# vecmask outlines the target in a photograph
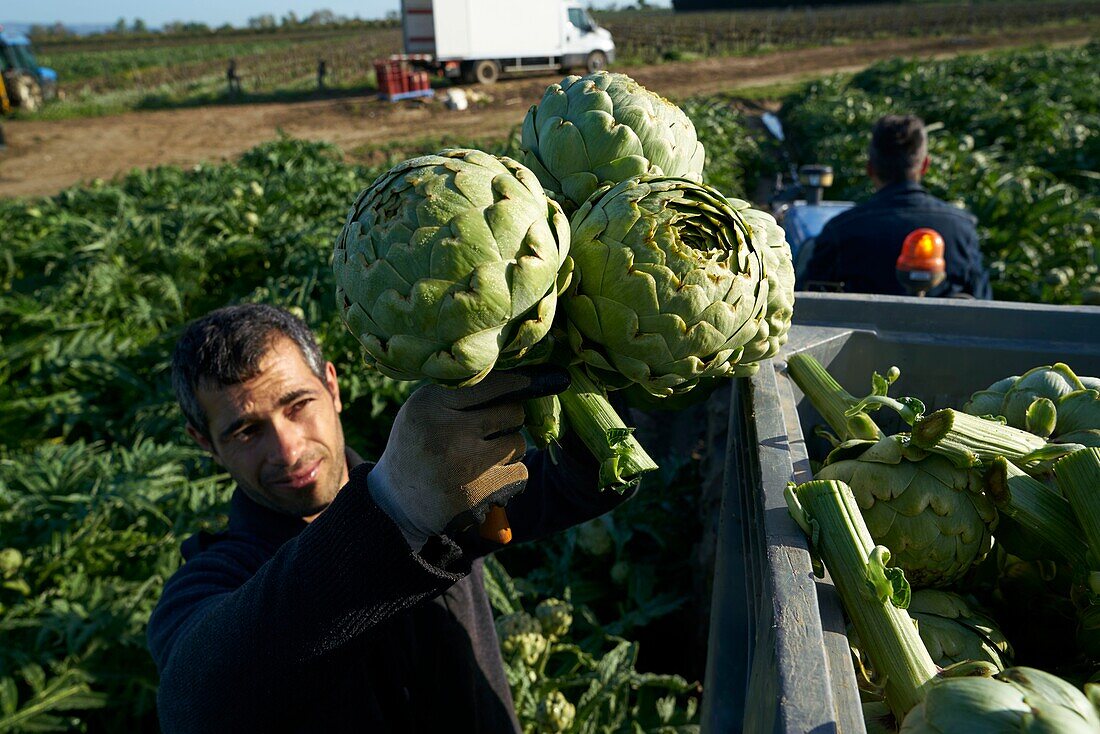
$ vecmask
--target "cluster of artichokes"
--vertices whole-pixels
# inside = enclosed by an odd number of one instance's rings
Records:
[[[881,693],[902,734],[947,734],[951,732],[1063,732],[1070,734],[1100,731],[1100,685],[1086,684],[1084,693],[1069,682],[1047,672],[1027,667],[1003,668],[1008,645],[987,619],[960,597],[939,592],[927,592],[919,601],[900,570],[885,566],[891,557],[887,548],[875,545],[849,485],[837,480],[816,480],[788,488],[787,499],[791,514],[807,534],[832,577],[861,643],[860,660],[864,654],[881,678]],[[867,710],[869,731],[893,731],[873,703]]]
[[[963,407],[964,412],[977,416],[992,415],[1004,418],[1008,425],[1028,431],[1056,443],[1073,443],[1088,446],[1100,446],[1100,377],[1078,377],[1067,364],[1057,363],[1053,365],[1037,367],[1020,376],[1007,377],[974,394]]]
[[[606,390],[634,387],[661,398],[693,389],[700,381],[747,374],[784,344],[793,306],[793,265],[782,231],[772,218],[703,184],[704,151],[690,119],[676,106],[621,74],[599,72],[553,84],[528,112],[522,127],[523,163],[474,150],[452,150],[404,161],[360,193],[336,242],[333,264],[340,314],[365,349],[368,363],[396,379],[427,379],[454,387],[476,383],[492,370],[548,361],[568,366],[574,384],[562,397],[560,412],[601,463],[601,484],[619,489],[656,467],[606,400]],[[554,402],[536,408],[537,439],[554,440],[560,407]]]
[[[852,623],[851,642],[862,689],[885,700],[902,732],[999,731],[1100,731],[1100,686],[1086,685],[1086,696],[1073,683],[1032,667],[1009,668],[1014,649],[975,597],[994,604],[1001,621],[1014,624],[1025,657],[1078,683],[1100,676],[1100,514],[1100,413],[1096,378],[1079,377],[1065,364],[1046,365],[1000,381],[972,395],[962,411],[947,408],[925,415],[924,403],[914,398],[891,398],[886,393],[900,371],[873,376],[871,396],[858,400],[849,394],[807,353],[789,356],[788,372],[835,432],[834,447],[809,483],[789,490],[789,506],[832,574]],[[885,437],[869,415],[882,406],[895,410],[911,430]],[[865,709],[869,730],[893,730],[874,700]],[[1042,649],[1043,625],[1060,624],[1061,650]],[[966,596],[932,588],[944,586],[971,593]],[[979,566],[993,547],[999,552]]]

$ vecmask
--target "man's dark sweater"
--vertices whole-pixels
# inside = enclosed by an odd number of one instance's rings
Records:
[[[906,291],[896,279],[896,262],[906,235],[919,228],[928,226],[941,234],[945,243],[946,280],[927,295],[948,296],[966,294],[982,299],[992,298],[988,274],[984,267],[973,215],[933,197],[917,181],[886,185],[863,203],[838,215],[829,221],[816,239],[811,260],[798,285],[802,288],[820,284],[839,285],[845,292],[905,295]]]
[[[164,732],[447,732],[519,732],[482,578],[481,557],[500,547],[470,533],[432,538],[419,554],[412,552],[399,529],[372,500],[365,481],[371,466],[359,464],[331,505],[312,524],[262,508],[237,489],[232,501],[228,532],[217,535],[201,534],[183,543],[185,564],[169,581],[148,626],[148,643],[161,675],[158,699],[160,721]],[[604,513],[631,496],[596,492],[596,464],[581,449],[553,464],[545,452],[530,452],[525,459],[530,476],[526,489],[509,503],[507,510],[516,543],[538,539]]]

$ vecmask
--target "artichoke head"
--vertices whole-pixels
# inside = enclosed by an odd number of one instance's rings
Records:
[[[977,471],[956,468],[947,458],[926,453],[892,436],[876,441],[850,441],[833,450],[814,478],[845,481],[851,487],[874,542],[892,549],[892,565],[902,568],[914,588],[943,586],[955,582],[988,553],[992,544],[992,532],[998,518],[995,506],[982,492],[982,479]]]
[[[496,629],[502,651],[506,657],[519,659],[528,665],[534,665],[546,649],[549,641],[542,635],[542,628],[538,620],[526,612],[520,612],[503,616],[496,620]]]
[[[337,286],[336,299],[344,322],[365,348],[368,362],[390,377],[406,380],[428,379],[455,387],[476,383],[495,367],[508,367],[533,357],[532,349],[547,334],[570,269],[568,222],[559,205],[547,198],[534,174],[515,161],[477,151],[453,149],[403,162],[381,176],[358,196],[335,245],[333,268]]]
[[[577,546],[583,551],[594,556],[604,556],[610,554],[614,547],[614,539],[603,520],[597,518],[577,526],[576,535]]]
[[[764,245],[763,249],[768,285],[768,298],[765,317],[761,322],[756,336],[747,344],[740,364],[733,370],[734,376],[749,376],[757,371],[759,361],[773,357],[787,341],[794,305],[795,274],[790,247],[786,239],[784,231],[770,214],[752,208],[749,202],[737,199],[727,199],[732,207],[741,214],[750,232],[750,238]]]
[[[536,707],[535,720],[539,734],[558,734],[568,731],[573,723],[575,715],[575,706],[567,700],[561,692],[556,690],[550,692],[539,701]]]
[[[521,146],[525,165],[535,172],[544,187],[565,197],[574,210],[604,183],[615,184],[643,174],[683,177],[699,183],[702,179],[704,151],[692,122],[679,107],[645,88],[624,74],[601,71],[583,77],[570,76],[547,88],[540,102],[530,108],[522,126]]]
[[[1059,443],[1077,443],[1089,446],[1100,446],[1100,387],[1095,378],[1079,377],[1065,364],[1057,363],[1053,365],[1037,367],[1020,376],[1009,377],[998,381],[984,390],[974,393],[964,407],[964,411],[973,415],[989,415],[1002,416],[1010,426],[1026,430]]]
[[[754,237],[744,219],[715,189],[682,178],[640,177],[597,191],[571,219],[571,255],[575,264],[573,282],[563,298],[570,346],[595,377],[614,389],[636,384],[659,398],[688,390],[707,377],[727,376],[739,365],[765,320],[769,286],[765,262],[766,243]]]
[[[567,602],[556,599],[546,599],[538,604],[535,611],[535,615],[541,627],[543,634],[548,638],[559,639],[568,634],[573,620],[573,606]]]
[[[992,619],[971,602],[955,593],[932,589],[924,589],[913,592],[908,610],[911,616],[917,621],[918,631],[934,662],[942,667],[969,660],[987,661],[1002,670],[1008,665],[1012,651],[1011,645]]]
[[[1033,668],[1017,667],[997,673],[991,677],[954,677],[939,679],[930,686],[924,699],[907,714],[899,734],[946,734],[960,732],[971,734],[996,734],[1012,732],[1058,732],[1062,734],[1082,734],[1100,731],[1100,712],[1085,694],[1069,683],[1055,676]]]

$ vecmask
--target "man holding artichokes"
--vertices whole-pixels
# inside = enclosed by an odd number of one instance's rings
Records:
[[[385,450],[377,463],[366,463],[344,444],[336,369],[323,356],[306,324],[276,307],[247,304],[220,309],[188,325],[177,346],[172,365],[173,384],[192,438],[237,481],[224,533],[200,533],[182,544],[185,565],[170,578],[148,628],[149,646],[162,677],[157,699],[164,732],[231,731],[399,731],[519,732],[483,582],[480,558],[501,546],[479,537],[475,526],[491,504],[506,502],[516,542],[543,537],[606,512],[633,494],[596,491],[598,466],[588,451],[565,440],[556,464],[542,451],[525,452],[522,400],[559,393],[569,382],[563,372],[546,367],[495,373],[472,387],[453,389],[430,384],[415,391],[398,413]]]

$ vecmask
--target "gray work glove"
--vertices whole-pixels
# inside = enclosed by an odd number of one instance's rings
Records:
[[[456,389],[431,384],[417,389],[399,410],[383,454],[366,479],[373,499],[401,529],[412,550],[419,551],[429,538],[447,531],[464,530],[483,520],[491,504],[501,505],[524,488],[529,473],[522,461],[527,446],[520,430],[524,423],[524,400],[559,393],[570,384],[566,371],[543,367],[491,373],[475,386]]]

